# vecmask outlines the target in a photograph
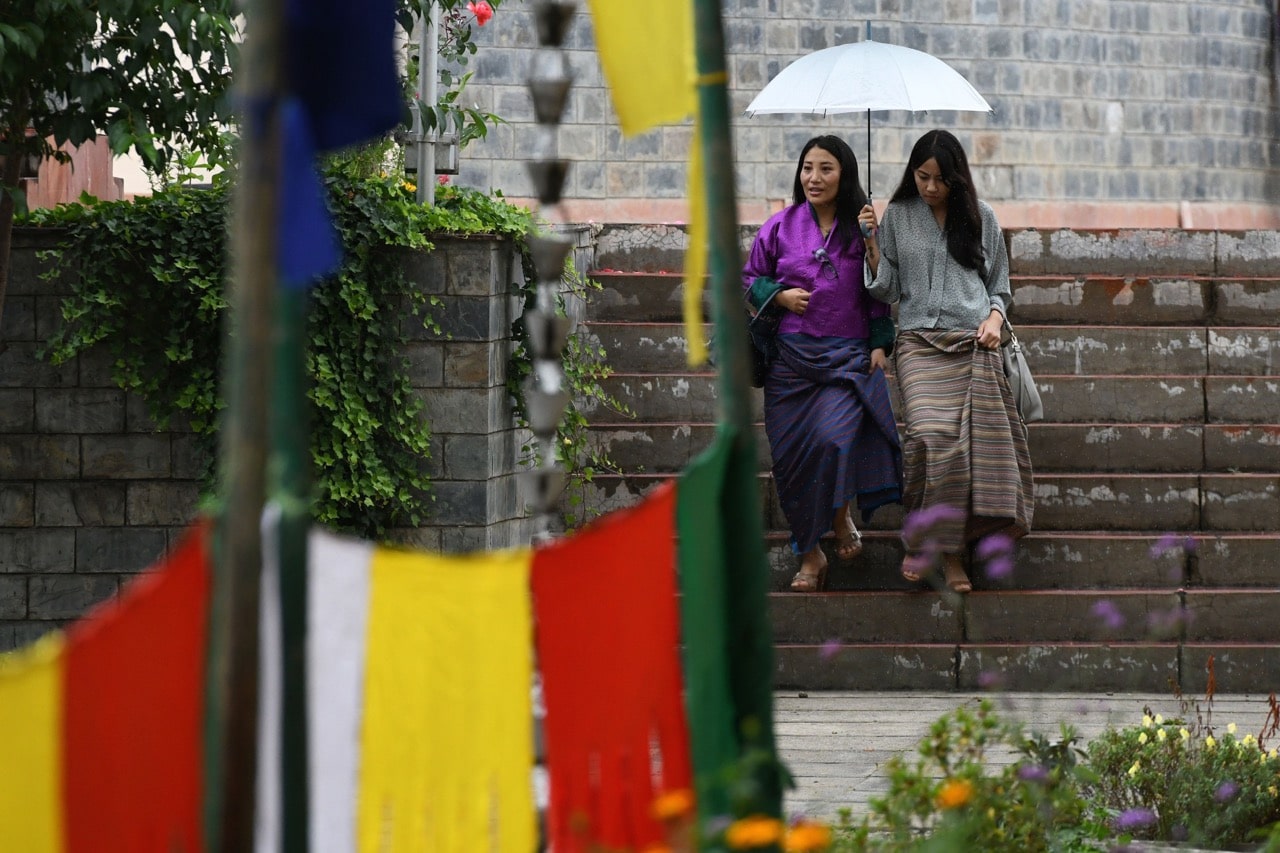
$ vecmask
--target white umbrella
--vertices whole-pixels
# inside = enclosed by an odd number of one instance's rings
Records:
[[[990,105],[959,72],[934,56],[911,48],[871,41],[863,41],[823,49],[796,60],[780,72],[753,100],[745,111],[747,116],[788,113],[826,116],[867,110],[868,142],[868,193],[870,189],[870,112],[897,109],[913,111],[944,110],[992,112]]]

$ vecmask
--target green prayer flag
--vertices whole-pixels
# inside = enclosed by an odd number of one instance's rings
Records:
[[[752,814],[780,817],[782,788],[786,773],[777,761],[773,727],[773,647],[767,601],[768,567],[765,557],[755,451],[747,434],[721,423],[712,446],[691,463],[680,477],[677,494],[678,551],[688,710],[692,758],[700,826]]]

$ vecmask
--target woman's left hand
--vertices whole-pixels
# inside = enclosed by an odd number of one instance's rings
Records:
[[[886,351],[882,348],[871,349],[870,358],[870,368],[869,373],[873,373],[877,370],[884,370],[887,363],[887,358]]]
[[[988,317],[979,325],[976,337],[978,346],[989,349],[999,348],[1004,318],[998,311],[993,310]]]

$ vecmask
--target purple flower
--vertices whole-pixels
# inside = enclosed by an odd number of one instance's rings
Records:
[[[1049,773],[1047,769],[1041,765],[1035,764],[1033,765],[1022,765],[1017,772],[1018,778],[1026,782],[1043,783],[1047,781],[1049,777]]]
[[[1149,826],[1156,822],[1157,818],[1153,810],[1146,808],[1135,808],[1123,812],[1115,818],[1114,827],[1118,832],[1127,832]]]
[[[992,671],[983,671],[978,674],[977,683],[981,689],[997,689],[1003,682],[1003,677],[1001,673]]]
[[[1124,626],[1125,620],[1116,604],[1109,600],[1100,600],[1094,604],[1090,611],[1110,629],[1117,630]]]
[[[903,521],[902,530],[902,539],[911,547],[915,547],[918,542],[926,537],[938,527],[950,523],[963,522],[966,513],[959,508],[942,504],[911,512]]]
[[[1149,553],[1151,558],[1155,559],[1168,553],[1178,550],[1188,554],[1194,552],[1197,547],[1196,541],[1193,537],[1170,532],[1162,535],[1151,547]]]
[[[1225,803],[1235,798],[1240,789],[1238,784],[1228,780],[1219,785],[1214,794],[1214,799],[1220,803]]]
[[[1006,555],[987,561],[985,568],[987,577],[994,579],[1002,579],[1007,577],[1012,574],[1014,566],[1013,560]]]
[[[1148,626],[1155,635],[1170,636],[1177,634],[1183,625],[1189,625],[1193,617],[1192,611],[1180,605],[1174,607],[1167,611],[1156,611],[1148,614]]]
[[[992,534],[981,539],[975,549],[975,557],[980,561],[987,561],[997,557],[1006,557],[1013,553],[1014,543],[1010,537],[1004,534]]]

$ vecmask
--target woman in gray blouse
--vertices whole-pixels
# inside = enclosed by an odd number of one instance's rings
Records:
[[[955,593],[972,589],[964,564],[965,550],[978,539],[996,534],[1016,539],[1030,531],[1033,510],[1032,476],[1025,424],[1019,418],[1003,369],[999,348],[1005,314],[1011,298],[1006,247],[992,208],[977,198],[965,152],[954,134],[934,129],[919,139],[912,151],[902,179],[878,226],[869,207],[859,220],[872,234],[867,241],[875,279],[867,288],[874,298],[898,305],[898,336],[893,360],[903,408],[904,504],[908,512],[901,531],[906,554],[900,571],[908,581],[919,582],[941,562],[946,584]],[[994,549],[1011,548],[1011,542],[995,540]]]

